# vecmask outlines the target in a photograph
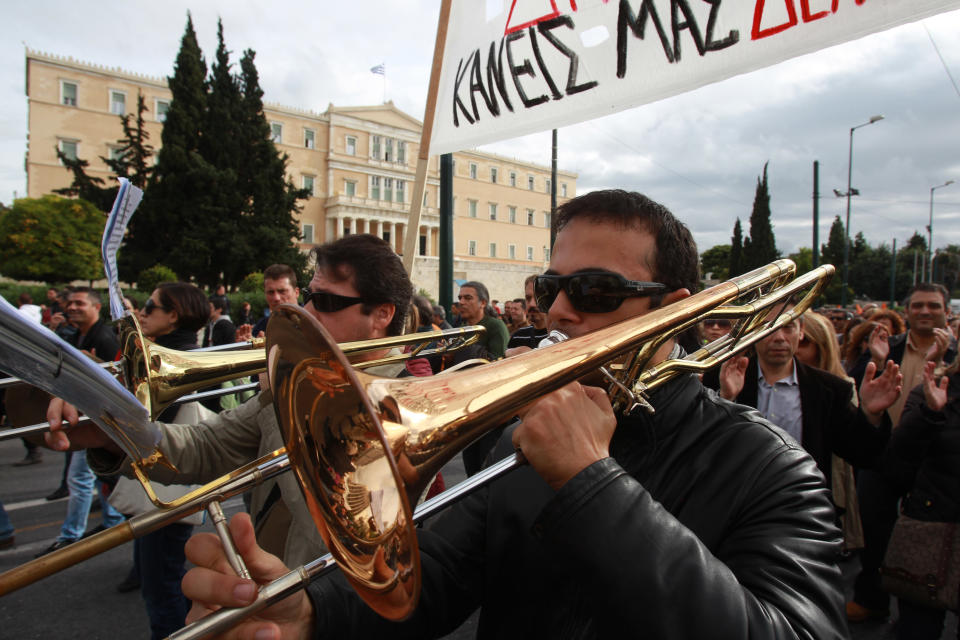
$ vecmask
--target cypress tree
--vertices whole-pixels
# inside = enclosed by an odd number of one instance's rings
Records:
[[[844,228],[840,216],[836,215],[829,232],[827,244],[821,246],[821,253],[822,261],[833,265],[838,269],[842,269],[845,238]]]
[[[755,198],[750,219],[750,235],[749,242],[744,245],[744,272],[763,266],[780,257],[780,252],[776,249],[775,240],[770,219],[770,198],[768,184],[767,163],[765,163],[762,178],[758,177]]]
[[[740,275],[744,272],[743,265],[743,243],[741,223],[738,216],[736,220],[731,239],[731,246],[729,264],[729,277],[734,277]]]

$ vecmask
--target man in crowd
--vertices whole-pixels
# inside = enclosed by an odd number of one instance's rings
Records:
[[[264,270],[264,292],[270,314],[282,304],[297,305],[300,291],[298,287],[296,274],[292,268],[287,265],[275,264]],[[269,314],[269,312],[252,327],[248,325],[242,325],[237,329],[236,341],[243,341],[264,336]]]
[[[758,409],[762,415],[792,436],[816,461],[830,488],[832,471],[831,457],[834,453],[857,467],[875,466],[889,439],[891,424],[886,412],[900,394],[899,375],[896,365],[888,366],[881,378],[874,378],[876,366],[869,368],[860,389],[860,406],[853,403],[855,390],[849,382],[822,370],[802,364],[795,358],[803,336],[803,317],[786,324],[756,343],[756,356],[730,359],[721,366],[719,372],[719,391],[723,398]],[[705,386],[714,386],[716,380],[709,373],[703,377]],[[769,316],[772,321],[776,310]]]
[[[891,361],[899,366],[903,379],[903,392],[889,410],[893,425],[898,425],[908,393],[921,382],[925,363],[930,360],[936,363],[951,362],[957,356],[956,342],[945,328],[949,294],[941,284],[919,283],[909,291],[906,303],[906,317],[909,328],[906,333],[886,338],[878,327],[869,338],[869,348],[856,363],[849,373],[857,380],[861,379],[868,367],[882,366],[884,362]],[[864,547],[860,553],[861,571],[855,580],[853,600],[847,603],[847,617],[852,622],[886,618],[889,614],[889,595],[881,589],[879,571],[898,512],[899,494],[880,473],[869,469],[859,470],[857,478],[857,490],[864,532]]]
[[[348,236],[315,249],[317,270],[310,284],[310,293],[305,309],[321,322],[335,340],[346,343],[401,334],[413,290],[400,259],[386,242],[372,235],[361,234]],[[284,438],[278,426],[270,390],[265,390],[240,406],[196,425],[160,425],[164,435],[158,446],[179,471],[176,475],[158,465],[151,469],[151,478],[166,483],[190,484],[208,482],[283,446]],[[287,473],[259,485],[252,491],[250,512],[253,516],[260,544],[293,565],[300,565],[321,555],[325,549],[293,474]],[[62,416],[75,423],[76,410],[55,401],[47,412],[51,422],[51,433],[47,435],[48,444],[59,451],[71,446],[101,447],[90,451],[91,464],[100,472],[116,473],[129,468],[119,449],[96,427],[82,426],[65,433],[59,429]],[[380,375],[394,375],[404,368],[402,363],[365,370]],[[364,356],[370,359],[380,358],[383,352],[370,352]]]
[[[507,345],[508,349],[515,349],[519,347],[537,348],[542,340],[547,336],[546,316],[537,306],[534,290],[535,275],[526,278],[524,284],[525,299],[520,304],[525,305],[526,316],[529,320],[529,325],[520,328],[513,332]]]
[[[839,638],[848,635],[842,612],[841,577],[835,563],[840,544],[823,478],[809,454],[754,412],[724,401],[703,388],[696,376],[684,373],[657,388],[648,398],[656,411],[616,416],[604,391],[575,381],[547,394],[520,412],[523,421],[500,440],[499,455],[521,450],[529,465],[468,496],[417,533],[424,581],[417,609],[403,623],[389,623],[369,610],[338,575],[325,577],[232,630],[236,637],[374,637],[385,630],[408,637],[439,637],[457,626],[480,606],[479,634],[486,638],[525,637],[605,638],[627,636],[658,638]],[[699,284],[697,252],[690,232],[663,207],[639,194],[597,190],[561,205],[556,216],[557,235],[548,273],[537,280],[537,298],[551,325],[575,338],[682,300]],[[186,552],[197,566],[184,577],[184,591],[194,600],[191,621],[220,606],[248,605],[256,596],[255,582],[231,576],[217,539],[202,533],[189,541]],[[285,566],[255,546],[249,517],[239,513],[230,524],[235,539],[258,583],[283,575]],[[683,354],[671,339],[658,349],[650,364]]]
[[[475,280],[462,284],[458,296],[461,322],[459,326],[479,325],[484,327],[486,331],[477,344],[486,351],[486,357],[491,360],[503,358],[509,337],[506,325],[498,318],[486,312],[489,302],[489,294],[485,285]]]
[[[67,473],[67,484],[69,492],[67,514],[58,537],[51,545],[35,555],[39,557],[73,543],[86,533],[86,525],[93,496],[96,492],[101,502],[102,523],[98,529],[110,528],[123,521],[123,516],[108,503],[93,472],[87,462],[86,456],[81,453],[71,456]],[[78,328],[78,332],[71,343],[79,349],[101,360],[114,360],[119,352],[119,343],[111,326],[100,319],[101,298],[98,292],[88,287],[75,287],[69,293],[66,310],[70,323]]]
[[[432,318],[433,324],[437,325],[442,330],[451,329],[452,327],[448,321],[447,321],[445,312],[442,306],[438,304],[432,305]]]
[[[236,329],[227,310],[228,303],[226,296],[214,295],[209,297],[210,311],[210,319],[205,327],[202,347],[218,346],[235,342]]]
[[[520,298],[505,302],[506,308],[505,318],[509,333],[512,334],[519,329],[528,325],[524,300]]]

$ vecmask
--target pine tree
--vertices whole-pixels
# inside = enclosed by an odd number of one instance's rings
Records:
[[[821,255],[822,263],[830,264],[834,265],[837,269],[842,269],[845,238],[844,228],[840,216],[837,215],[832,223],[828,237],[828,243],[821,246]]]
[[[744,272],[763,266],[780,257],[780,253],[777,249],[771,223],[770,198],[768,184],[768,164],[764,164],[762,178],[758,177],[755,198],[750,219],[750,239],[744,246]]]
[[[66,169],[72,173],[73,178],[70,186],[52,190],[57,194],[70,197],[75,197],[88,202],[101,211],[110,211],[117,192],[117,188],[108,188],[104,186],[105,182],[102,178],[89,176],[86,171],[90,164],[87,160],[79,158],[68,158],[59,148],[55,148],[57,156]]]
[[[136,116],[132,113],[121,116],[122,126],[124,137],[117,141],[119,146],[114,158],[100,157],[118,177],[126,177],[133,185],[142,189],[146,187],[153,171],[153,167],[149,160],[154,155],[154,148],[148,143],[149,133],[146,128],[144,114],[148,110],[142,93],[138,92]]]
[[[731,239],[731,245],[729,267],[729,277],[734,277],[744,273],[743,264],[743,243],[741,223],[739,217],[736,220]]]

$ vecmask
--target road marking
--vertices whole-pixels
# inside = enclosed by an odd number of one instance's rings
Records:
[[[5,502],[4,507],[8,512],[48,504],[53,504],[67,500],[67,497],[56,500],[48,501],[44,498],[40,498],[10,504]]]

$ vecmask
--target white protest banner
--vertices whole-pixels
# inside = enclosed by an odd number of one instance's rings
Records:
[[[440,154],[588,120],[656,100],[960,6],[960,0],[454,0],[449,21],[430,154]]]

